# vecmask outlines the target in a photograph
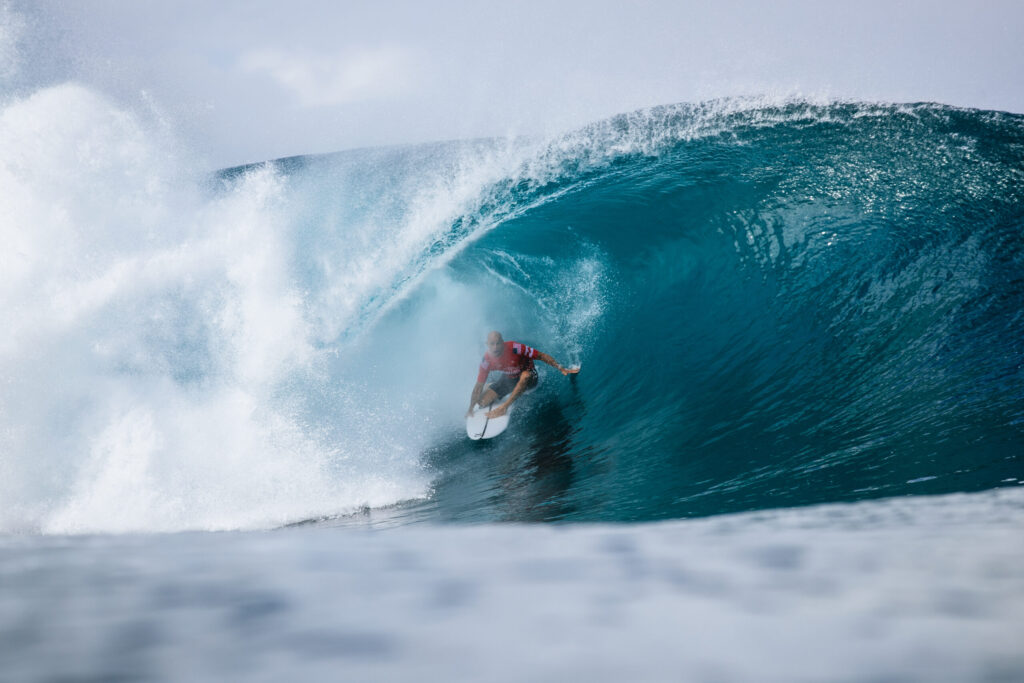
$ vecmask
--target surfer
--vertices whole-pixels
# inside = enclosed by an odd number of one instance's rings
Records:
[[[474,405],[489,406],[502,397],[508,395],[507,399],[500,405],[488,412],[487,418],[495,418],[504,415],[512,403],[525,391],[537,385],[538,375],[533,360],[538,359],[557,369],[564,375],[579,373],[579,368],[565,368],[549,355],[518,342],[504,341],[500,332],[491,331],[486,340],[487,350],[480,365],[477,380],[473,389],[467,417],[472,416]],[[504,373],[501,379],[485,387],[484,383],[492,370]]]

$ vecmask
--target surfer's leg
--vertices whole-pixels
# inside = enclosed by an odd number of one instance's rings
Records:
[[[479,401],[479,405],[486,407],[489,406],[512,391],[516,388],[516,379],[506,376],[488,385],[484,391]]]
[[[489,385],[482,394],[478,401],[478,405],[485,407],[489,406],[497,400],[498,396],[496,392]]]
[[[509,403],[514,401],[526,391],[536,386],[538,380],[538,376],[535,369],[531,371],[522,372],[515,382]],[[509,380],[509,384],[512,385],[512,380]]]

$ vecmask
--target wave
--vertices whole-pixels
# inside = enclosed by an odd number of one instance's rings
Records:
[[[1,344],[0,530],[49,532],[257,528],[366,510],[386,520],[644,520],[893,495],[979,490],[1021,482],[1024,301],[1024,118],[945,106],[734,99],[663,107],[622,115],[554,139],[477,140],[298,157],[208,174],[196,173],[161,134],[85,89],[67,84],[7,104],[0,115],[5,252],[1,284],[10,331]],[[575,382],[549,372],[506,435],[492,443],[467,444],[460,425],[487,330],[496,329],[584,368]]]

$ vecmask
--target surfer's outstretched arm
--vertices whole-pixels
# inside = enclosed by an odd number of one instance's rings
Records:
[[[537,354],[537,358],[558,370],[564,375],[574,374],[579,372],[579,368],[565,368],[558,363],[553,357],[545,353],[538,351]]]

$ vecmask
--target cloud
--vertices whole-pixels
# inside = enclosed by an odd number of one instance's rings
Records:
[[[240,67],[246,72],[266,75],[281,86],[295,94],[300,105],[306,107],[320,107],[392,98],[407,93],[416,83],[417,62],[408,51],[394,46],[382,46],[334,55],[306,55],[270,49],[246,52],[239,60]]]

